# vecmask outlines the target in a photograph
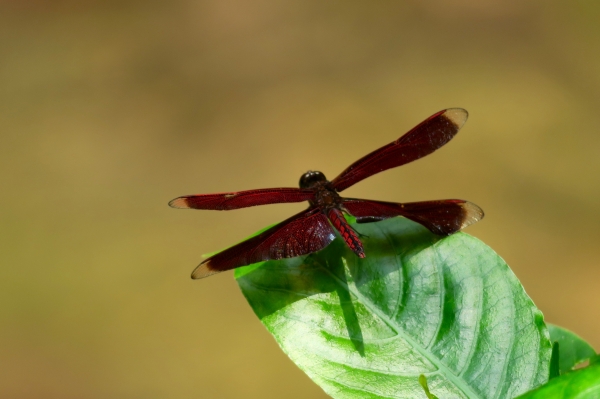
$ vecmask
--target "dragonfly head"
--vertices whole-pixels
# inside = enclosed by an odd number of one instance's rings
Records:
[[[299,182],[300,188],[313,188],[316,184],[321,183],[328,182],[325,176],[322,172],[316,171],[309,171],[302,175]]]

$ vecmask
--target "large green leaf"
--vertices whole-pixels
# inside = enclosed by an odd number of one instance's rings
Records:
[[[566,329],[554,325],[548,324],[551,340],[559,343],[559,369],[561,374],[570,370],[579,363],[593,357],[597,354],[590,345],[574,333]]]
[[[553,379],[545,385],[537,389],[519,397],[518,399],[596,399],[600,398],[600,363],[596,363],[585,368],[575,371],[569,372],[557,378]]]
[[[338,239],[325,249],[309,256],[252,265],[236,270],[236,278],[251,307],[290,358],[330,395],[336,398],[423,398],[424,393],[419,383],[419,374],[426,375],[432,393],[441,398],[511,398],[547,382],[551,347],[543,318],[503,260],[482,242],[462,232],[442,239],[417,224],[400,217],[376,223],[353,225],[363,236],[367,257],[360,260]]]

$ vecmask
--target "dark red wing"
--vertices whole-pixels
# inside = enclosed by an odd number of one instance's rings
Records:
[[[311,199],[315,193],[311,190],[295,188],[274,188],[272,189],[261,189],[235,192],[211,194],[190,195],[179,197],[169,202],[169,206],[176,208],[184,208],[214,210],[229,210],[261,205],[276,203],[285,203],[300,202]]]
[[[206,259],[192,273],[192,279],[200,279],[224,271],[262,261],[294,257],[315,252],[325,247],[334,240],[335,234],[326,216],[318,209],[312,208],[299,213],[290,218],[251,238]]]
[[[458,108],[454,108],[441,111],[433,115],[395,141],[368,154],[351,165],[332,181],[333,187],[339,192],[370,176],[385,170],[396,167],[414,161],[431,153],[444,145],[453,138],[466,121],[468,114],[466,110]]]
[[[476,205],[468,201],[452,199],[407,203],[402,204],[367,200],[351,199],[345,199],[343,205],[350,214],[356,217],[358,223],[374,222],[396,216],[402,216],[421,224],[435,234],[442,235],[449,235],[481,220],[484,216],[483,210]]]

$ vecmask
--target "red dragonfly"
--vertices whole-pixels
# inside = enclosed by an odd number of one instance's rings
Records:
[[[228,210],[275,203],[309,202],[309,208],[259,234],[206,259],[192,272],[192,279],[199,279],[224,271],[263,261],[301,256],[321,250],[335,239],[337,230],[349,248],[361,259],[366,256],[360,236],[344,217],[344,213],[352,215],[358,223],[374,222],[397,216],[403,216],[422,225],[436,235],[450,235],[482,219],[484,214],[481,208],[468,201],[452,199],[405,203],[396,203],[341,197],[338,193],[372,175],[416,160],[430,154],[450,141],[466,121],[468,114],[465,109],[453,108],[436,113],[398,139],[368,154],[351,165],[332,181],[328,181],[323,173],[316,171],[308,171],[300,177],[299,188],[279,188],[250,190],[246,191],[182,196],[169,202],[170,207],[213,210]]]

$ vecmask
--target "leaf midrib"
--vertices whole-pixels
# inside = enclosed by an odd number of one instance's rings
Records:
[[[377,307],[374,303],[364,296],[358,291],[353,289],[345,282],[340,279],[326,267],[319,265],[340,285],[353,295],[367,308],[379,317],[400,337],[406,341],[424,357],[433,364],[456,386],[465,394],[470,398],[477,399],[484,399],[473,391],[469,385],[444,364],[439,358],[435,356],[411,337],[404,333],[401,327],[395,321],[391,319]],[[347,267],[346,260],[342,258],[345,267]]]

